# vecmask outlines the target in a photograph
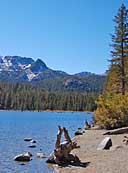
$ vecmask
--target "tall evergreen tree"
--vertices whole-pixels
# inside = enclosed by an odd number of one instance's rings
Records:
[[[96,123],[102,127],[109,129],[119,128],[120,127],[124,126],[128,126],[128,11],[124,5],[123,3],[122,5],[118,11],[117,16],[115,16],[114,21],[116,24],[115,29],[115,33],[112,37],[112,52],[111,50],[112,56],[111,65],[109,70],[107,79],[106,83],[105,94],[100,96],[97,102],[97,109],[94,114],[94,118]]]
[[[116,67],[116,72],[118,75],[119,80],[117,81],[120,81],[121,91],[122,95],[124,95],[126,91],[126,73],[128,73],[126,70],[126,64],[128,60],[128,11],[124,5],[123,3],[122,5],[118,11],[117,16],[115,16],[114,21],[116,23],[115,30],[115,34],[112,35],[112,42],[111,47],[112,45],[112,52],[111,50],[112,56],[111,64],[112,62],[111,68],[114,68]],[[112,70],[112,69],[110,70],[110,74],[111,72]],[[115,79],[117,76],[117,75],[115,75]],[[109,76],[110,79],[110,76],[111,74]],[[108,81],[109,84],[109,79]]]

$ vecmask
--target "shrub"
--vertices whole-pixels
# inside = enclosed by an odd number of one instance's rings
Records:
[[[128,124],[128,93],[124,95],[120,94],[106,95],[105,97],[102,95],[100,95],[98,100],[97,103],[97,109],[94,113],[94,121],[95,121],[97,125],[101,126],[102,128],[109,129],[120,128],[118,127],[127,126]]]

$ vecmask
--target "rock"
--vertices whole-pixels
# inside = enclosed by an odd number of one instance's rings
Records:
[[[82,128],[78,128],[78,130],[82,130]]]
[[[33,143],[37,143],[36,140],[32,140],[29,142]]]
[[[36,145],[29,145],[31,146],[27,146],[30,148],[36,148]]]
[[[83,132],[81,130],[77,130],[74,134],[76,135],[74,136],[79,135],[83,135]]]
[[[24,138],[24,141],[28,142],[32,141],[32,138]]]
[[[29,152],[21,154],[20,154],[14,157],[13,160],[21,162],[27,162],[31,160],[30,158],[32,157],[32,154]]]
[[[81,129],[83,128],[78,128],[77,132],[76,130],[74,134],[76,135],[74,136],[79,135],[83,135],[81,134],[85,133],[85,130]]]
[[[97,149],[98,150],[106,150],[104,149],[109,150],[112,145],[112,141],[110,137],[107,137],[103,140],[102,140]]]
[[[25,165],[25,163],[20,163],[20,165]]]
[[[38,153],[35,155],[39,158],[47,158],[47,156],[43,153]]]

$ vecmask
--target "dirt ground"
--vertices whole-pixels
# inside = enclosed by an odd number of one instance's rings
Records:
[[[73,154],[76,154],[80,159],[83,164],[76,166],[71,166],[71,165],[64,167],[60,167],[56,165],[54,166],[55,172],[60,173],[128,173],[128,145],[126,145],[123,143],[124,135],[126,134],[116,135],[106,135],[111,137],[113,146],[119,146],[118,148],[111,150],[106,150],[98,151],[97,148],[99,144],[106,136],[105,136],[102,134],[106,131],[102,130],[87,130],[83,135],[77,136],[76,135],[75,140],[80,146],[80,148],[79,149],[75,149],[73,150]],[[127,133],[126,136],[128,136]]]

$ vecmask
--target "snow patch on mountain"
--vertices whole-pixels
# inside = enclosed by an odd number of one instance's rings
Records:
[[[23,70],[27,69],[31,67],[31,64],[26,65],[22,64],[17,65]]]
[[[32,81],[33,78],[37,76],[33,73],[30,74],[26,76],[28,77],[29,81]]]
[[[29,68],[26,72],[27,74],[27,76],[29,81],[32,81],[33,78],[37,76],[37,75],[33,73]]]
[[[18,56],[3,56],[5,57],[0,56],[0,79],[7,81],[24,82],[32,82],[39,81],[47,79],[55,79],[55,78],[67,76],[68,74],[62,71],[57,70],[53,70],[48,67],[47,66],[41,59],[34,60],[31,58],[22,57]]]

